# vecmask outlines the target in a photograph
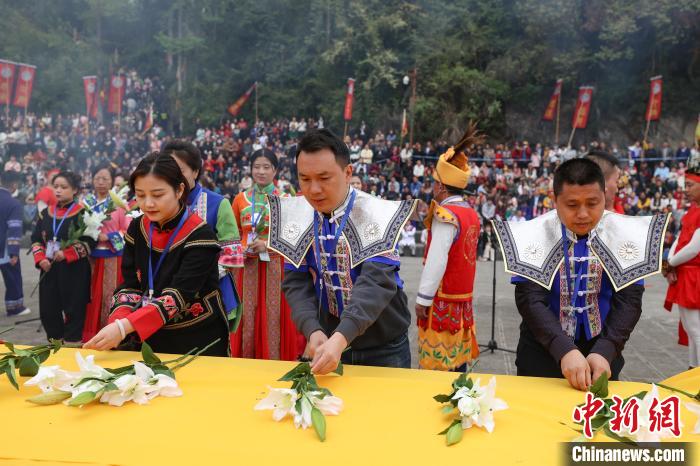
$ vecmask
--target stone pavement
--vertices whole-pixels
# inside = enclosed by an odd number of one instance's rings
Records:
[[[677,345],[678,314],[666,312],[662,306],[666,288],[666,281],[659,275],[646,280],[647,288],[644,297],[643,314],[628,343],[624,352],[626,363],[621,375],[622,380],[645,381],[658,381],[687,369],[687,348]],[[39,274],[33,266],[31,258],[24,249],[21,256],[24,275],[25,302],[32,310],[31,315],[8,319],[3,312],[0,316],[0,330],[15,324],[15,329],[2,337],[17,343],[38,344],[46,340],[38,321],[19,323],[39,316],[38,290],[33,297],[29,296],[38,280]],[[509,276],[503,270],[502,262],[498,262],[496,277],[496,312],[495,339],[499,348],[516,349],[520,319],[514,303],[513,287],[509,282]],[[491,325],[493,262],[478,262],[475,289],[475,316],[479,344],[486,345],[491,338]],[[484,373],[503,374],[515,374],[515,355],[507,352],[482,350],[477,371]],[[406,284],[405,288],[409,298],[409,305],[412,313],[421,270],[421,262],[419,258],[403,257],[401,274]],[[415,319],[409,334],[416,367],[416,332]],[[4,285],[0,283],[0,293],[4,293]]]

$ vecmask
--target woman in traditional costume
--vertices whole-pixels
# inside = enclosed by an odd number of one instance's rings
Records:
[[[686,194],[691,205],[681,220],[681,230],[669,253],[668,260],[669,269],[667,276],[670,285],[668,289],[664,307],[670,311],[673,304],[678,304],[682,326],[679,331],[686,330],[689,349],[689,368],[699,367],[700,363],[700,290],[700,235],[700,157],[691,157],[685,175],[685,182]]]
[[[197,214],[190,212],[186,205],[189,187],[177,163],[169,154],[152,153],[141,161],[130,177],[129,184],[144,215],[131,223],[126,234],[122,270],[124,281],[117,289],[113,297],[109,322],[97,335],[85,344],[85,348],[103,350],[114,348],[129,336],[148,343],[157,352],[183,354],[195,348],[201,349],[216,341],[204,354],[215,356],[227,356],[229,347],[227,319],[218,284],[218,259],[220,248],[215,234]]]
[[[253,186],[237,195],[233,203],[233,211],[240,230],[242,231],[242,243],[245,250],[245,265],[239,276],[242,292],[243,310],[239,330],[232,335],[231,351],[234,357],[265,359],[295,360],[303,351],[305,346],[304,336],[296,329],[291,319],[291,311],[280,286],[284,275],[284,260],[280,255],[268,250],[267,243],[269,232],[269,211],[268,194],[283,197],[289,197],[277,189],[273,182],[277,170],[278,160],[274,153],[266,149],[255,151],[251,158],[251,169],[254,181]]]
[[[121,265],[124,246],[124,235],[128,227],[130,220],[123,208],[116,207],[102,225],[96,247],[91,251],[92,265],[91,300],[87,308],[82,338],[84,342],[88,341],[103,327],[107,324],[112,297],[116,286],[122,282]],[[94,193],[83,200],[84,204],[93,211],[106,211],[111,202],[109,193],[114,184],[115,174],[110,165],[100,165],[93,171],[93,183]]]
[[[77,202],[76,197],[80,187],[80,177],[72,172],[60,172],[51,179],[57,201],[56,206],[50,206],[40,212],[32,237],[32,252],[36,268],[40,269],[39,295],[40,319],[49,339],[63,340],[66,346],[79,346],[81,342],[87,304],[90,300],[90,281],[91,273],[89,259],[90,251],[95,244],[94,240],[86,236],[70,239],[83,212],[82,206]]]

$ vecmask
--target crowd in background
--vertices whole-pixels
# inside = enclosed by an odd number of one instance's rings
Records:
[[[687,206],[683,194],[685,164],[692,151],[699,150],[683,141],[663,143],[659,148],[636,141],[629,146],[593,141],[576,149],[515,141],[509,143],[485,144],[470,154],[471,178],[468,188],[470,202],[483,220],[499,217],[511,220],[526,220],[552,209],[551,184],[553,171],[560,162],[585,154],[590,149],[605,150],[618,157],[622,169],[616,207],[631,215],[646,215],[661,212],[672,212],[674,217],[670,230],[673,235]],[[28,229],[40,204],[46,201],[41,190],[47,186],[52,172],[67,169],[82,175],[84,191],[90,191],[91,169],[105,162],[110,163],[125,178],[145,154],[160,147],[170,136],[166,130],[167,115],[156,113],[155,123],[149,128],[149,109],[157,107],[166,94],[158,78],[142,78],[131,70],[128,74],[122,119],[100,124],[80,114],[66,115],[7,113],[0,116],[0,152],[4,170],[14,170],[22,173],[24,181],[17,195],[25,207],[25,224]],[[324,127],[323,119],[291,117],[253,123],[241,118],[231,118],[216,126],[200,125],[190,138],[200,149],[204,158],[203,185],[231,199],[252,184],[249,157],[256,149],[267,147],[279,157],[278,188],[295,195],[297,187],[294,159],[296,142],[307,129]],[[449,147],[444,139],[417,141],[411,147],[406,138],[395,131],[372,130],[363,122],[346,136],[358,185],[371,194],[391,200],[421,199],[420,209],[426,209],[432,199],[432,175],[438,156]],[[408,228],[420,243],[422,225],[417,223]],[[410,246],[409,234],[404,244]]]

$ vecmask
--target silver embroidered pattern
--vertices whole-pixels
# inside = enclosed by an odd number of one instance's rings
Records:
[[[542,245],[534,242],[527,245],[524,250],[524,255],[526,260],[533,261],[538,261],[542,258],[544,253]]]
[[[638,258],[640,253],[637,244],[631,241],[625,241],[618,249],[618,254],[622,260],[629,262]]]
[[[374,222],[366,224],[363,230],[363,238],[368,241],[372,241],[380,238],[380,225]]]
[[[301,229],[300,225],[295,222],[289,222],[284,225],[282,233],[283,239],[294,240],[300,235]]]

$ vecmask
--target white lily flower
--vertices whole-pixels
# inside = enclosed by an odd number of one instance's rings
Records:
[[[99,236],[102,225],[102,223],[106,220],[107,216],[104,212],[85,212],[83,216],[83,221],[85,225],[84,235],[93,238],[91,239],[97,240]]]
[[[633,434],[628,427],[622,427],[620,434],[630,438],[637,442],[660,442],[662,438],[670,438],[675,437],[669,428],[663,428],[659,431],[651,431],[651,424],[652,420],[648,414],[652,405],[654,399],[659,399],[658,388],[654,383],[651,388],[639,403],[638,430]]]
[[[144,382],[149,382],[153,377],[154,379],[155,374],[152,369],[143,363],[138,361],[134,361],[133,364],[135,372],[135,375],[139,378]]]
[[[296,415],[295,406],[298,396],[297,391],[293,389],[277,388],[267,387],[271,390],[268,396],[256,404],[254,410],[273,410],[273,419],[278,422],[288,415]]]
[[[69,372],[62,369],[57,365],[53,366],[40,366],[37,374],[23,384],[26,386],[37,386],[45,393],[55,391],[64,391],[68,392],[72,391],[73,384],[77,382],[79,378],[78,374]]]
[[[176,380],[169,376],[164,374],[156,374],[150,382],[157,389],[149,394],[149,400],[156,396],[175,397],[182,396],[183,392],[179,387]]]
[[[126,216],[131,218],[132,219],[136,219],[142,216],[144,214],[143,213],[140,209],[136,208],[136,209],[129,211],[126,215]]]
[[[110,198],[115,207],[120,208],[124,208],[122,209],[128,210],[128,204],[127,206],[126,196],[128,195],[129,189],[128,185],[117,190],[116,187],[110,190],[109,193]]]
[[[113,383],[117,386],[117,390],[113,390],[104,393],[99,402],[108,403],[113,406],[121,406],[128,401],[132,401],[138,404],[147,404],[149,399],[149,394],[157,388],[149,384],[138,376],[133,374],[124,374],[116,379]]]
[[[685,407],[690,411],[697,416],[698,416],[698,419],[696,423],[692,432],[694,434],[700,434],[700,404],[694,403],[684,403]]]
[[[468,429],[474,425],[484,428],[490,433],[494,430],[495,424],[493,413],[502,410],[507,409],[508,405],[502,400],[495,397],[496,383],[495,377],[492,377],[486,387],[480,387],[480,379],[477,379],[471,389],[464,387],[458,390],[453,399],[458,399],[458,407],[462,420],[462,429]]]
[[[338,415],[343,408],[343,401],[339,397],[328,395],[321,397],[321,392],[314,391],[307,394],[312,405],[320,410],[325,415]]]
[[[104,379],[112,376],[113,374],[100,366],[94,363],[94,355],[89,355],[85,358],[83,358],[80,352],[76,352],[76,361],[80,369],[79,374],[80,378],[92,377]]]
[[[300,403],[301,407],[301,412],[295,410],[294,417],[294,423],[296,428],[303,427],[301,428],[306,429],[312,425],[311,411],[313,407],[310,401],[306,396],[302,396]]]

